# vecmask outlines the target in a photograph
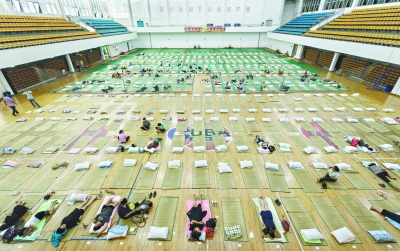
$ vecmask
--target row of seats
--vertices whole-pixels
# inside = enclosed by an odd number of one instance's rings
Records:
[[[29,19],[0,19],[0,23],[11,23],[15,24],[22,23],[38,23],[42,24],[57,23],[63,24],[64,23],[71,23],[69,20],[63,19],[48,20],[36,19],[33,20]]]
[[[46,31],[54,31],[79,30],[83,30],[83,28],[79,26],[74,26],[76,27],[56,27],[58,28],[50,27],[46,27],[42,28],[40,27],[22,28],[0,28],[0,33],[4,33],[23,32],[27,32]]]
[[[65,20],[65,18],[61,17],[54,17],[36,16],[32,16],[14,15],[0,15],[0,20],[3,19],[19,19],[36,20]]]
[[[36,40],[51,39],[55,38],[70,37],[81,36],[92,35],[96,35],[96,33],[94,32],[72,32],[70,33],[59,33],[42,35],[26,36],[22,36],[4,37],[0,37],[0,43],[13,42],[25,41]]]
[[[77,27],[77,25],[72,23],[0,23],[0,27],[34,27],[38,26],[45,27]]]
[[[383,86],[394,86],[396,83],[400,74],[400,68],[395,68],[390,66],[386,66],[378,65],[368,72],[368,73],[364,80],[369,82],[372,83],[379,84]]]
[[[400,35],[391,34],[379,33],[370,33],[350,32],[333,31],[317,30],[312,30],[308,32],[311,33],[319,34],[336,35],[352,36],[359,37],[372,38],[383,39],[387,39],[400,40]]]
[[[376,21],[399,21],[400,19],[400,17],[373,17],[365,16],[367,17],[349,18],[336,19],[335,22],[342,22],[340,23],[346,22],[363,21],[361,22]],[[357,20],[352,20],[355,19]]]
[[[304,14],[296,18],[285,24],[281,27],[275,30],[274,32],[288,34],[297,35],[301,35],[308,31],[309,28],[318,23],[324,19],[334,14],[334,12],[321,12],[323,13],[318,13]]]
[[[117,35],[123,34],[130,33],[124,26],[119,23],[114,21],[115,20],[108,19],[88,18],[82,18],[80,19],[88,25],[92,27],[96,30],[96,32],[104,36]]]
[[[327,34],[322,34],[308,33],[304,35],[307,36],[319,38],[323,38],[337,40],[348,41],[353,42],[368,43],[381,45],[398,46],[400,45],[400,41],[394,40],[388,40],[382,39],[370,38],[356,37],[347,35]]]
[[[329,25],[331,24],[323,26],[323,29],[341,29],[360,30],[369,30],[388,31],[398,31],[400,30],[400,26],[374,26],[356,25],[345,25],[347,26],[341,25]]]
[[[40,45],[52,43],[68,42],[69,41],[80,40],[94,38],[100,37],[102,36],[96,33],[92,33],[92,35],[84,35],[67,37],[53,38],[38,39],[25,41],[21,42],[4,42],[0,43],[0,49],[7,49],[23,47]]]
[[[379,7],[367,8],[362,8],[353,10],[353,12],[367,12],[379,10],[387,10],[396,9],[400,9],[400,5],[394,5],[390,6]]]
[[[391,26],[396,25],[400,25],[400,20],[398,21],[364,21],[361,20],[353,22],[344,21],[346,22],[340,21],[336,21],[330,22],[330,25],[363,25],[368,26],[372,25],[377,26],[386,26],[390,25]]]

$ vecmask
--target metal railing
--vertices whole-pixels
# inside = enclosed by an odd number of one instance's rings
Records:
[[[207,25],[195,25],[177,24],[174,24],[170,25],[150,25],[140,28],[153,27],[207,27]],[[240,28],[241,27],[262,27],[266,25],[256,24],[241,24]],[[215,25],[212,27],[224,27],[223,25],[215,26]],[[234,27],[233,25],[230,27]],[[138,26],[133,26],[136,27]]]
[[[341,9],[332,15],[326,18],[318,23],[312,27],[311,26],[310,30],[314,30],[318,29],[323,26],[332,21],[338,18],[344,14],[346,8],[341,8]]]

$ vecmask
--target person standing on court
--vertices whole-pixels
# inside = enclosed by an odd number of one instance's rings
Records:
[[[24,90],[26,91],[22,94],[25,95],[26,95],[28,99],[33,106],[34,107],[41,107],[34,98],[31,91]]]
[[[15,115],[20,113],[16,110],[15,105],[16,107],[16,105],[11,97],[9,97],[6,93],[2,94],[4,95],[3,99],[4,103],[12,109],[12,115],[15,116],[17,116]]]

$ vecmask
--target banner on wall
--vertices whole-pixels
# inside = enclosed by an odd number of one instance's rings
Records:
[[[185,32],[225,32],[225,27],[185,27]]]

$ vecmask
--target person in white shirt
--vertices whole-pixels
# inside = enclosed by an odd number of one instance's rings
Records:
[[[26,95],[28,99],[33,106],[34,107],[41,107],[34,98],[31,91],[24,90],[26,91],[22,94],[25,95]]]

